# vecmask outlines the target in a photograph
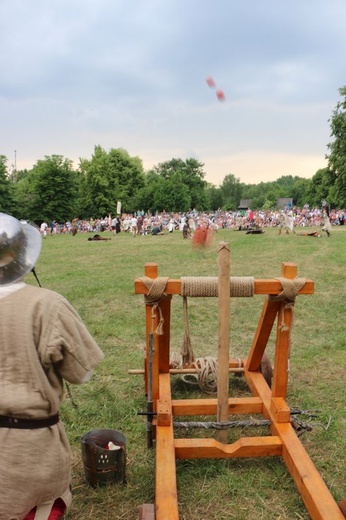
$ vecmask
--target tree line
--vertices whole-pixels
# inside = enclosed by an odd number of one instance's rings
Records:
[[[118,201],[122,202],[122,210],[129,213],[141,210],[154,212],[186,212],[193,208],[202,211],[213,211],[221,208],[225,210],[237,210],[241,199],[251,199],[251,209],[274,209],[279,198],[292,198],[295,206],[320,206],[323,199],[332,207],[346,208],[346,86],[339,89],[341,100],[337,103],[330,120],[332,142],[328,144],[328,166],[317,171],[311,179],[288,175],[282,176],[275,181],[256,184],[244,184],[232,173],[226,175],[219,187],[205,181],[204,165],[193,158],[184,159],[176,158],[158,164],[145,173],[140,157],[132,157],[123,148],[113,148],[107,151],[97,144],[91,159],[81,158],[77,169],[73,168],[72,161],[60,155],[53,155],[37,161],[31,170],[8,170],[6,156],[0,154],[0,211],[7,212],[19,218],[38,222],[43,220],[64,222],[73,218],[85,219],[116,214]]]

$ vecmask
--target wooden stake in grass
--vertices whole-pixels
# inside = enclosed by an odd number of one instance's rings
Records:
[[[226,422],[228,418],[229,377],[229,346],[230,324],[230,251],[229,244],[225,242],[220,242],[218,252],[218,326],[219,335],[218,352],[218,371],[217,394],[218,401],[217,414],[217,422]],[[217,439],[223,443],[227,443],[228,434],[227,430],[220,430],[217,434]]]

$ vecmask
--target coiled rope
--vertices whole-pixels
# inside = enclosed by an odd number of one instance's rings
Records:
[[[217,358],[210,356],[200,357],[196,359],[191,363],[196,370],[196,374],[184,374],[180,376],[185,383],[193,385],[198,385],[203,392],[207,394],[215,394],[217,391],[217,379],[218,375],[217,362]],[[182,354],[172,353],[170,363],[173,368],[181,368],[184,366]]]

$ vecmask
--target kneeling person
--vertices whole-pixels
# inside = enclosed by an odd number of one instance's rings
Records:
[[[64,297],[53,291],[25,284],[22,277],[31,272],[40,254],[42,239],[39,231],[31,225],[22,223],[8,215],[0,213],[0,383],[1,387],[0,396],[0,520],[12,520],[61,518],[71,501],[70,483],[71,479],[70,446],[63,426],[59,419],[59,409],[64,395],[63,380],[76,384],[87,382],[96,366],[103,358],[103,354],[75,310]]]

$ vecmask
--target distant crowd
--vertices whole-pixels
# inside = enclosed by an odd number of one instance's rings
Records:
[[[186,223],[192,234],[200,225],[209,227],[215,230],[220,229],[248,229],[254,227],[261,229],[268,227],[282,227],[283,220],[289,217],[293,223],[293,227],[322,227],[325,222],[326,214],[323,208],[310,208],[306,205],[302,208],[286,208],[282,210],[263,210],[225,211],[219,210],[212,212],[199,212],[195,210],[185,213],[169,213],[164,211],[153,215],[140,211],[133,214],[124,214],[114,217],[110,215],[105,217],[86,220],[75,219],[64,223],[52,222],[48,224],[44,222],[41,226],[42,234],[71,233],[100,233],[106,231],[111,231],[115,234],[122,232],[127,232],[141,235],[173,232],[177,230],[183,231]],[[332,226],[346,225],[346,209],[334,209],[329,211],[329,219]]]

